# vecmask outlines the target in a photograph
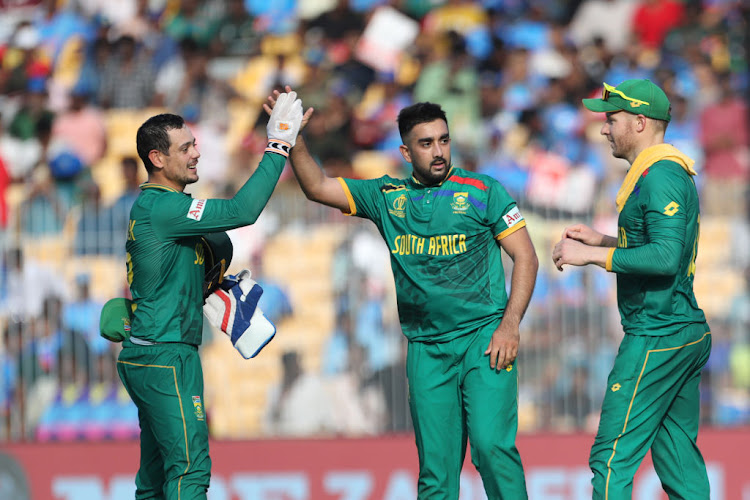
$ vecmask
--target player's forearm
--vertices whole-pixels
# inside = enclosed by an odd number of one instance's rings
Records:
[[[265,152],[258,167],[232,199],[238,206],[238,213],[242,217],[245,224],[251,224],[255,222],[266,205],[272,194],[283,170],[286,160],[283,156],[275,153]]]
[[[297,178],[303,192],[309,200],[318,202],[322,202],[322,188],[327,177],[321,168],[310,153],[304,139],[301,135],[297,137],[295,146],[292,148],[289,159],[293,170]]]
[[[503,317],[503,322],[510,322],[515,325],[519,325],[526,311],[532,297],[539,265],[537,256],[533,252],[528,254],[518,255],[513,259],[514,263],[511,278],[511,287],[508,302]]]
[[[603,246],[585,246],[584,249],[585,253],[583,257],[585,263],[581,265],[593,264],[606,269],[608,259],[612,251],[611,247]],[[573,265],[579,265],[578,263]]]

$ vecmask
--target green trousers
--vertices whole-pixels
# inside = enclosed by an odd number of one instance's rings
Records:
[[[117,362],[118,373],[130,396],[138,408],[140,428],[140,465],[136,478],[136,499],[204,500],[209,485],[211,465],[208,446],[208,431],[203,403],[203,373],[197,348],[186,344],[174,343],[157,344],[152,346],[137,346],[126,340]]]
[[[699,387],[701,371],[708,359],[711,348],[711,336],[706,323],[687,326],[678,333],[662,337],[625,335],[608,379],[607,391],[603,402],[598,432],[591,450],[589,463],[594,475],[592,480],[594,500],[631,500],[634,474],[650,448],[654,467],[670,499],[709,500],[709,485],[705,463],[697,446],[700,406]]]
[[[520,455],[515,445],[517,425],[518,370],[515,365],[508,370],[494,370],[490,368],[489,357],[484,354],[496,324],[474,333],[448,342],[431,344],[410,341],[407,356],[407,374],[409,385],[410,407],[415,433],[419,462],[418,500],[455,500],[459,498],[459,482],[468,438],[471,448],[472,462],[479,472],[489,500],[522,500],[527,498],[525,479]]]

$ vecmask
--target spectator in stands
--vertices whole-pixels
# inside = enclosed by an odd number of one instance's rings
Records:
[[[485,8],[478,2],[467,0],[448,0],[427,12],[423,19],[423,32],[428,38],[435,35],[439,36],[451,32],[455,32],[463,38],[469,36],[473,33],[488,29],[489,17]]]
[[[745,250],[750,247],[750,186],[746,186],[742,201],[743,207],[743,211],[731,221],[732,232],[733,236],[731,239],[731,262],[732,266],[738,269],[750,269],[750,253]]]
[[[619,52],[626,48],[631,39],[632,19],[634,11],[638,4],[630,0],[583,0],[579,5],[568,27],[571,38],[580,47],[597,44],[599,40],[607,50],[613,52]],[[600,22],[604,18],[608,19],[607,23]]]
[[[556,429],[563,430],[573,430],[591,432],[596,430],[594,425],[592,429],[591,421],[596,421],[598,417],[597,412],[598,408],[594,405],[589,393],[589,381],[588,370],[584,364],[578,363],[569,368],[568,376],[558,379],[558,382],[563,382],[552,401],[552,410],[556,420],[554,424]]]
[[[363,32],[365,25],[363,16],[352,8],[350,0],[336,0],[333,8],[322,13],[318,16],[310,21],[306,27],[307,30],[319,30],[323,37],[324,50],[328,53],[328,58],[336,62],[338,58],[337,53],[348,50],[346,46],[346,38],[350,36],[358,37]]]
[[[79,219],[77,220],[73,251],[77,255],[112,255],[121,253],[122,248],[116,248],[115,243],[123,241],[115,233],[114,223],[115,219],[111,210],[102,203],[101,196],[101,191],[98,185],[92,180],[85,183],[82,190],[83,198],[80,207]]]
[[[669,31],[681,25],[684,21],[684,4],[677,0],[641,0],[633,13],[631,28],[634,40],[644,50],[656,50],[660,47]]]
[[[71,151],[77,155],[85,166],[92,167],[104,156],[107,147],[106,126],[104,116],[99,108],[90,105],[91,91],[84,83],[76,86],[70,91],[69,108],[55,117],[52,130],[52,141],[61,141],[70,147]]]
[[[267,411],[264,417],[264,431],[269,435],[274,436],[297,437],[329,435],[335,430],[335,417],[329,395],[321,378],[317,375],[303,369],[298,351],[286,351],[281,356],[281,381],[269,389]]]
[[[445,36],[444,42],[448,45],[448,53],[443,57],[435,55],[433,60],[427,63],[420,73],[414,88],[414,101],[440,102],[451,122],[451,133],[454,144],[454,154],[460,155],[464,151],[472,150],[481,143],[486,142],[483,132],[474,125],[480,122],[480,110],[478,89],[479,83],[478,75],[470,57],[466,50],[466,40],[458,32],[450,31]]]
[[[60,236],[67,218],[67,213],[70,206],[63,192],[56,183],[51,171],[39,169],[35,173],[29,184],[29,188],[25,198],[19,206],[19,216],[18,223],[21,230],[26,236]]]
[[[99,335],[99,319],[103,303],[91,295],[91,275],[85,271],[75,276],[75,292],[73,300],[64,304],[62,312],[62,325],[68,331],[81,336],[86,341],[88,356],[86,362],[88,379],[91,383],[106,382],[110,383],[116,379],[116,372],[114,368],[114,357],[111,351],[114,344]],[[97,279],[103,279],[100,275]]]
[[[156,105],[174,109],[181,89],[187,79],[188,69],[190,62],[194,60],[199,49],[198,44],[191,38],[185,38],[179,42],[178,51],[167,61],[157,69],[154,85],[154,90],[155,94],[153,103]]]
[[[349,364],[349,353],[352,344],[356,343],[351,317],[348,312],[339,312],[336,316],[333,332],[329,335],[323,347],[320,372],[325,376],[335,375],[344,372],[347,368]]]
[[[411,97],[404,87],[399,84],[395,75],[391,72],[385,73],[380,72],[373,83],[368,86],[361,100],[353,110],[352,133],[354,143],[362,149],[375,149],[386,152],[394,151],[393,141],[399,141],[396,120],[399,110],[411,104]]]
[[[127,35],[133,37],[137,42],[143,43],[152,49],[151,42],[155,39],[161,37],[159,33],[158,21],[160,13],[157,7],[152,9],[150,0],[134,0],[135,5],[135,9],[129,17],[123,17],[114,21],[111,30],[112,35],[118,37]]]
[[[23,387],[19,382],[20,369],[19,365],[23,336],[19,323],[5,322],[2,328],[2,336],[0,342],[0,439],[8,441],[11,435],[12,414],[22,407]]]
[[[80,36],[87,40],[93,39],[94,27],[93,19],[81,15],[78,2],[64,3],[53,0],[43,0],[41,8],[36,10],[33,20],[33,26],[39,32],[41,46],[52,60],[56,62],[59,54],[72,36]]]
[[[200,2],[197,0],[179,0],[179,10],[172,17],[165,19],[163,26],[163,31],[178,42],[188,38],[194,39],[200,47],[207,48],[216,35],[219,24],[211,8],[210,3]]]
[[[48,108],[46,82],[45,78],[33,78],[28,80],[26,88],[23,97],[21,106],[12,118],[8,127],[8,132],[15,138],[24,141],[39,139],[39,127],[40,123],[52,122],[55,114]]]
[[[111,214],[112,224],[113,247],[116,253],[120,253],[124,252],[131,207],[140,193],[140,187],[138,160],[132,156],[124,156],[120,163],[123,181],[123,188],[120,194],[108,209]]]
[[[258,303],[258,305],[268,319],[278,327],[281,321],[291,316],[294,312],[288,292],[283,285],[268,277],[265,272],[263,262],[263,251],[259,250],[253,253],[251,260],[250,269],[252,273],[252,278],[260,284],[263,289],[263,293]]]
[[[389,432],[408,432],[413,431],[413,425],[409,410],[408,382],[406,368],[407,342],[402,338],[398,344],[396,358],[394,362],[373,373],[370,382],[377,385],[382,390],[387,409],[386,413],[385,430]]]
[[[8,225],[10,214],[9,215],[10,208],[8,202],[8,191],[13,181],[7,160],[3,150],[3,130],[2,115],[0,112],[0,234],[1,236]]]
[[[63,386],[70,384],[84,384],[86,379],[86,364],[88,353],[85,339],[76,333],[67,331],[62,327],[62,300],[53,296],[44,297],[41,316],[33,322],[33,336],[22,348],[20,364],[24,384],[28,389],[27,397],[26,430],[32,431],[46,408],[52,401]]]
[[[348,436],[367,435],[374,435],[384,431],[387,419],[386,411],[387,409],[382,388],[378,382],[367,368],[366,354],[364,347],[357,343],[350,343],[347,355],[347,365],[344,371],[332,376],[325,380],[330,402],[333,421],[333,432]]]
[[[705,153],[705,166],[703,170],[706,176],[702,200],[703,212],[714,215],[736,215],[743,212],[743,199],[747,182],[750,177],[750,132],[748,124],[748,104],[733,90],[731,75],[726,73],[719,76],[720,93],[718,101],[704,108],[700,117],[700,141]]]
[[[11,96],[26,90],[30,79],[45,79],[50,73],[51,69],[49,60],[38,47],[40,40],[39,34],[29,21],[19,21],[10,39],[10,43],[4,48],[2,55],[3,68],[0,72],[0,93]]]
[[[105,36],[99,36],[86,46],[85,55],[79,72],[78,79],[74,87],[80,91],[88,93],[89,103],[100,108],[98,93],[107,67],[113,54],[112,46]]]
[[[113,54],[105,68],[101,80],[97,95],[98,103],[105,109],[111,108],[142,109],[152,104],[154,93],[154,71],[146,54],[139,51],[135,39],[130,36],[124,35],[116,42]]]
[[[36,259],[28,257],[20,246],[11,246],[2,253],[2,279],[0,296],[2,300],[0,308],[0,314],[11,322],[28,324],[34,318],[41,316],[43,309],[44,299],[50,296],[62,298],[67,297],[67,289],[66,282],[61,278],[59,270],[54,269]]]
[[[246,9],[243,0],[228,0],[225,16],[218,22],[217,34],[211,42],[211,53],[216,56],[231,58],[246,58],[257,55],[261,39],[263,34],[258,29],[255,18]]]

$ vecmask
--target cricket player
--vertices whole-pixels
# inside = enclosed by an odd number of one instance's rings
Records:
[[[673,499],[709,500],[709,486],[705,464],[697,444],[700,404],[699,387],[701,372],[711,351],[711,335],[704,313],[697,304],[693,289],[699,235],[700,213],[692,160],[672,146],[664,143],[664,134],[670,118],[670,103],[663,90],[649,80],[632,79],[613,87],[605,83],[602,99],[584,99],[583,103],[590,110],[607,114],[600,133],[608,139],[614,156],[628,161],[631,166],[617,195],[616,204],[619,213],[617,236],[605,236],[580,223],[566,228],[552,255],[555,264],[561,272],[565,265],[597,265],[617,274],[617,294],[624,335],[609,378],[598,431],[590,456],[594,499],[617,500],[631,498],[634,474],[650,448],[655,469],[667,494]]]
[[[533,292],[538,261],[522,215],[508,192],[494,179],[456,167],[451,163],[451,140],[446,116],[439,105],[423,102],[402,109],[397,120],[403,144],[399,151],[414,170],[409,178],[399,179],[386,176],[368,181],[327,177],[311,156],[301,135],[290,155],[291,164],[307,198],[339,209],[346,214],[373,220],[390,250],[401,328],[408,340],[407,367],[410,403],[419,460],[418,499],[456,500],[459,496],[459,478],[469,438],[472,460],[481,475],[488,498],[511,500],[528,498],[521,458],[515,444],[517,424],[518,369],[515,363],[519,344],[519,325]],[[514,261],[510,291],[507,295],[501,248]],[[268,113],[276,99],[271,95]]]
[[[126,246],[127,275],[134,305],[129,339],[125,338],[117,364],[119,376],[139,411],[141,458],[136,480],[136,499],[205,499],[209,484],[211,463],[208,446],[208,431],[203,403],[203,376],[198,351],[202,338],[206,249],[201,236],[254,223],[272,194],[297,135],[303,116],[301,103],[294,93],[279,95],[279,104],[267,123],[268,145],[257,169],[232,199],[194,199],[183,190],[198,180],[199,153],[194,135],[179,115],[163,114],[151,117],[139,128],[136,139],[138,153],[148,172],[148,178],[131,210]]]

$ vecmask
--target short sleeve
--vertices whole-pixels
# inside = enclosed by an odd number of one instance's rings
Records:
[[[380,212],[383,210],[382,204],[383,196],[382,192],[390,186],[396,186],[397,181],[387,176],[381,178],[364,180],[357,179],[339,178],[346,193],[349,203],[349,211],[347,215],[356,216],[373,220],[378,220]]]
[[[490,189],[488,197],[487,218],[488,223],[492,230],[493,234],[496,239],[501,239],[505,237],[526,225],[525,220],[518,207],[516,202],[499,182],[494,181],[490,183]]]

